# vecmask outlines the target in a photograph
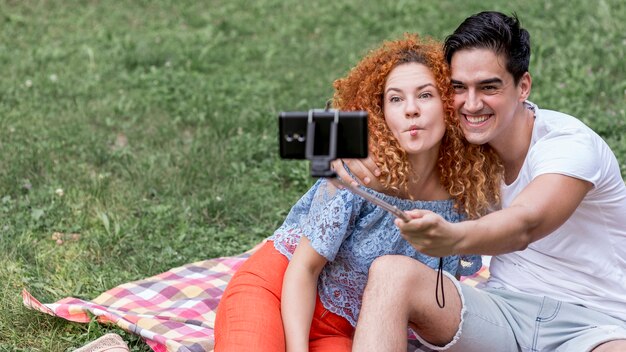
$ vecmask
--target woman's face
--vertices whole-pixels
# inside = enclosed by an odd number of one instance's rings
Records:
[[[433,76],[427,66],[417,63],[405,63],[394,68],[387,77],[384,89],[384,113],[387,124],[403,149],[410,155],[432,151],[438,153],[438,149],[446,129],[443,105]]]

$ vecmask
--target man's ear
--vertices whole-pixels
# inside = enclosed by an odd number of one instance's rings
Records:
[[[530,95],[532,83],[532,79],[529,72],[525,72],[518,82],[518,87],[520,94],[519,99],[517,99],[521,102],[526,101]]]

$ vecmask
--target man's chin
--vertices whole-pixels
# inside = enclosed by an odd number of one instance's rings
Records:
[[[479,145],[488,144],[489,140],[485,134],[481,133],[465,132],[464,130],[464,134],[465,138],[469,143]]]

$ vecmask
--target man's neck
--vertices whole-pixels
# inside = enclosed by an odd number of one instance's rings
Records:
[[[530,146],[534,122],[534,113],[523,104],[520,104],[519,110],[514,120],[514,124],[509,128],[509,133],[503,135],[496,141],[490,143],[500,157],[503,163],[505,173],[504,178],[506,185],[510,184],[516,180],[522,167]]]

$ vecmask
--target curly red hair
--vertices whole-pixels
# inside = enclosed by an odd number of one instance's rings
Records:
[[[411,168],[406,154],[388,127],[383,112],[383,91],[387,77],[393,68],[404,63],[415,62],[425,65],[431,70],[443,103],[446,129],[439,152],[438,165],[441,183],[455,200],[458,209],[469,218],[476,218],[483,215],[500,204],[499,188],[503,173],[503,167],[495,152],[487,145],[472,145],[466,141],[460,128],[454,107],[454,93],[450,83],[450,75],[449,68],[444,59],[441,43],[431,40],[421,40],[416,34],[406,34],[403,39],[385,42],[381,47],[372,51],[351,70],[346,77],[334,81],[335,93],[333,99],[334,108],[341,110],[363,110],[368,112],[369,144],[370,155],[374,157],[381,172],[379,180],[386,189],[406,194]]]

